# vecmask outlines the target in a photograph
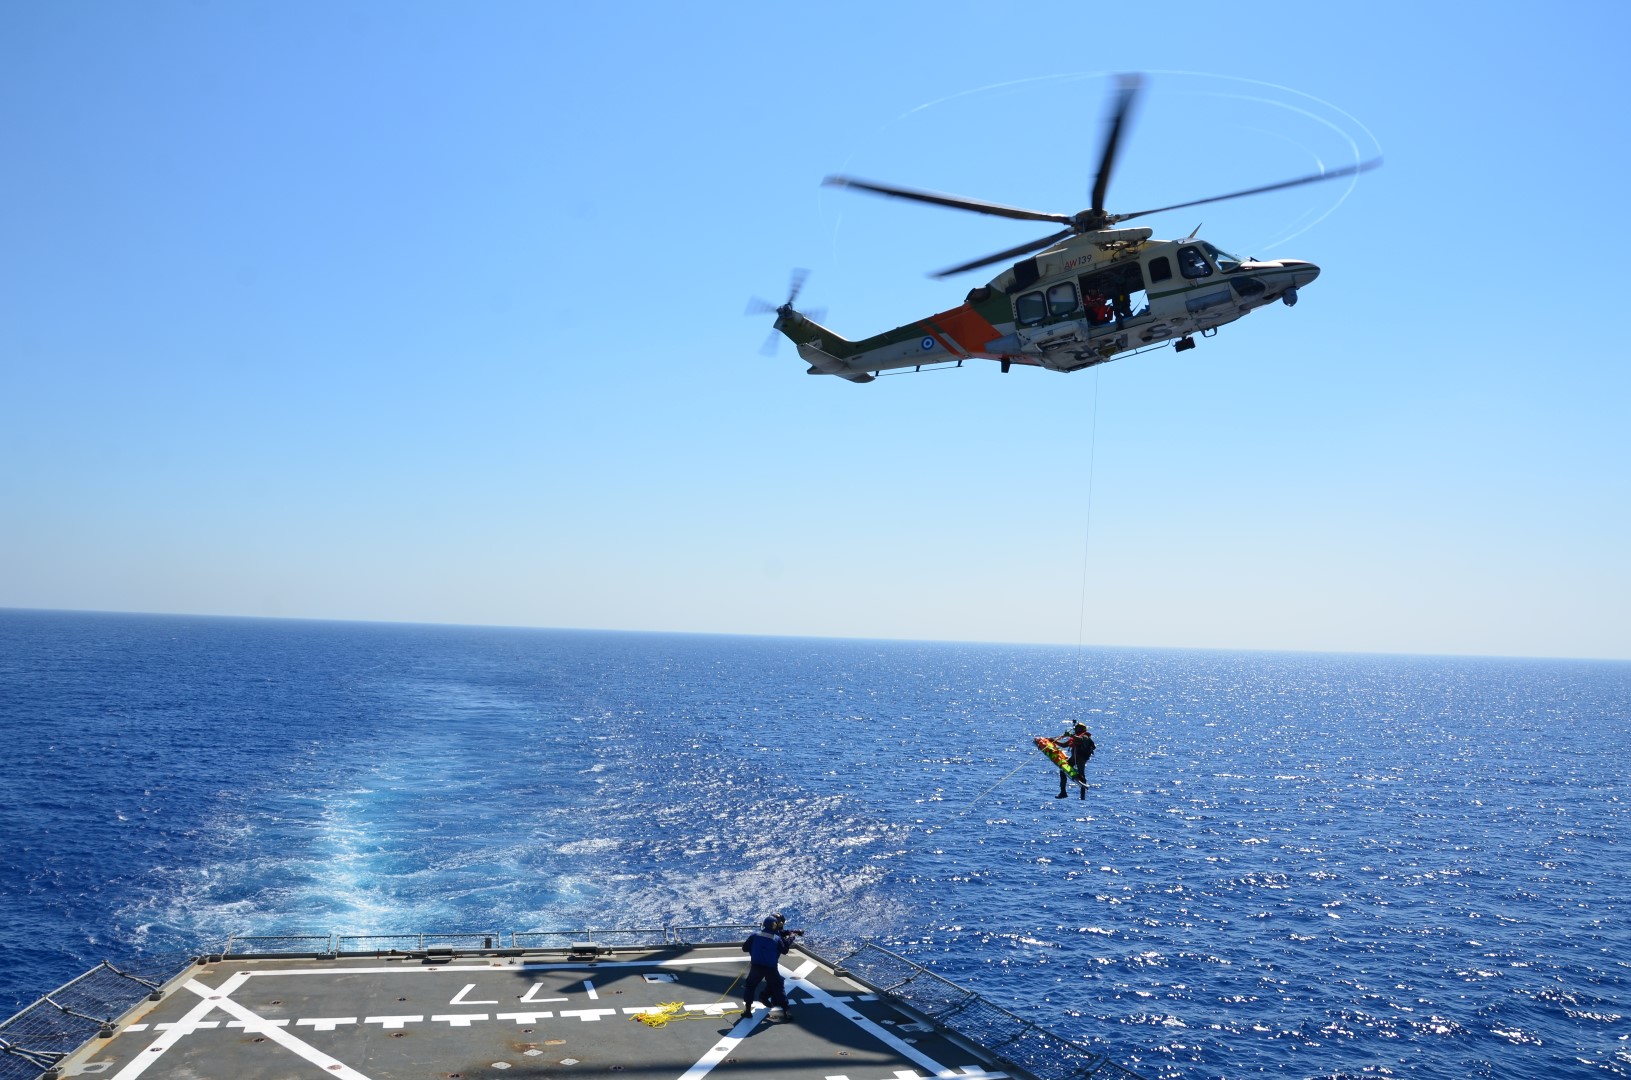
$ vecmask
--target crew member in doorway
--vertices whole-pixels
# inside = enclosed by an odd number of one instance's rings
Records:
[[[1085,299],[1084,303],[1089,323],[1094,326],[1101,326],[1109,323],[1113,316],[1113,308],[1111,300],[1102,293],[1096,291],[1088,294]]]
[[[1054,740],[1055,744],[1064,749],[1068,750],[1070,763],[1079,778],[1079,798],[1084,799],[1086,795],[1085,772],[1085,765],[1097,748],[1085,724],[1077,723],[1069,734],[1062,735]],[[1056,798],[1062,799],[1068,797],[1067,784],[1071,774],[1064,769],[1060,769],[1060,789]]]

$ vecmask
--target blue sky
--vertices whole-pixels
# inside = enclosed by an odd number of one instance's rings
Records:
[[[1260,15],[1187,5],[1162,15],[1079,3],[758,5],[17,3],[0,17],[0,606],[863,637],[1631,658],[1631,430],[1615,219],[1626,210],[1625,6],[1565,4],[1538,18],[1531,5],[1315,5]],[[1085,207],[1110,88],[1121,70],[1150,76],[1108,194],[1110,210],[1140,210],[1385,155],[1385,167],[1359,178],[1148,218],[1158,236],[1199,234],[1238,254],[1309,259],[1325,270],[1295,309],[1265,308],[1183,355],[1163,350],[1070,376],[985,366],[853,384],[805,375],[791,348],[760,356],[770,319],[742,315],[751,295],[780,301],[794,266],[812,271],[802,299],[838,331],[859,338],[953,305],[990,273],[933,282],[925,272],[1022,242],[1047,230],[819,187],[834,172],[1067,213]]]

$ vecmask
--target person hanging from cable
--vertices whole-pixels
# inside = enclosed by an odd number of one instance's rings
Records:
[[[1070,769],[1059,768],[1060,784],[1057,799],[1068,798],[1067,781],[1074,778],[1079,785],[1079,798],[1086,799],[1085,765],[1096,749],[1092,736],[1084,724],[1076,723],[1072,731],[1052,740],[1060,748],[1068,750]]]

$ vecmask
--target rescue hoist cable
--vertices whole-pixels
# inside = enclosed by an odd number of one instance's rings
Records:
[[[1087,485],[1079,608],[1077,650],[1076,691],[1079,698],[1084,657],[1085,614],[1091,531],[1091,519],[1096,458],[1096,433],[1099,396],[1100,364],[1094,367],[1094,387],[1090,426],[1089,464]],[[955,816],[961,816],[1031,762],[1027,759],[995,783],[968,801]],[[1085,787],[1085,780],[1078,779],[1078,783]]]
[[[1085,618],[1094,481],[1096,458],[1096,432],[1099,397],[1100,365],[1095,367],[1093,401],[1090,428],[1090,443],[1083,544],[1078,626],[1076,683],[1079,697],[1083,663]]]

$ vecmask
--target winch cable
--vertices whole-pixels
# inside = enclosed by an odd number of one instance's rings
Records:
[[[1084,659],[1085,614],[1088,576],[1094,477],[1096,458],[1096,434],[1099,397],[1100,365],[1094,367],[1094,386],[1090,425],[1089,465],[1087,476],[1086,504],[1079,606],[1075,686],[1076,697],[1080,698]],[[1022,769],[1034,763],[1028,758],[989,787],[968,801],[954,817],[959,817]]]
[[[1096,432],[1099,401],[1099,378],[1101,365],[1094,367],[1094,389],[1090,428],[1089,466],[1087,476],[1086,509],[1082,558],[1078,627],[1076,677],[1076,689],[1079,697],[1083,669],[1085,618],[1087,591],[1096,452]]]

